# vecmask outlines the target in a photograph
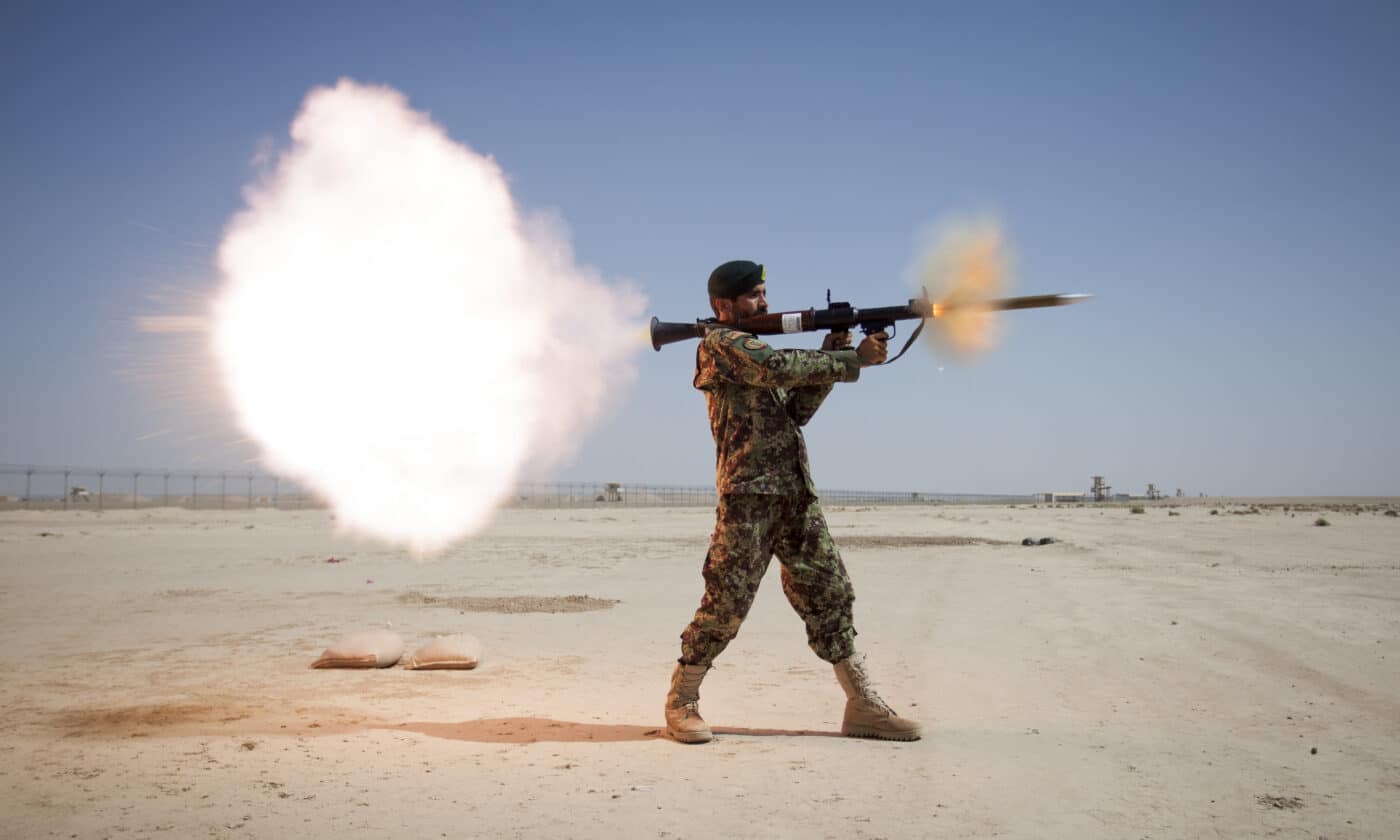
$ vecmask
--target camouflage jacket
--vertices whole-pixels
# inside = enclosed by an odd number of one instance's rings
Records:
[[[837,381],[853,382],[859,378],[860,366],[856,351],[776,350],[755,336],[735,330],[719,329],[708,332],[697,352],[694,387],[705,393],[713,436],[717,445],[716,482],[718,493],[782,494],[805,490],[816,495],[800,426],[806,425]]]

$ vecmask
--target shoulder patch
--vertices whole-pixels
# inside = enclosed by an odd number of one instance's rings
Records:
[[[768,348],[767,347],[766,343],[755,337],[748,337],[742,343],[745,349],[756,351]]]

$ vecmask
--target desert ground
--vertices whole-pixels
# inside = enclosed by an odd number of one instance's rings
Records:
[[[0,684],[0,833],[13,838],[266,837],[635,837],[1392,838],[1400,836],[1400,521],[1395,500],[1271,500],[1100,507],[995,505],[827,508],[856,588],[859,637],[886,701],[926,725],[925,739],[900,745],[839,737],[843,697],[829,667],[812,655],[772,567],[747,623],[702,687],[702,710],[719,734],[710,745],[682,746],[663,737],[661,706],[682,628],[698,603],[710,508],[505,510],[487,532],[427,560],[341,532],[327,511],[11,511],[0,513],[0,614],[5,679]],[[410,650],[440,633],[473,633],[483,644],[476,671],[310,670],[307,666],[336,637],[376,627],[400,632]],[[1027,548],[1021,540],[1050,536],[1058,542]]]

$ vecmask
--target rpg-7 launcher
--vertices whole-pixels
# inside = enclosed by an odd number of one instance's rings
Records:
[[[664,345],[693,338],[702,338],[711,329],[733,329],[756,335],[770,335],[824,330],[847,331],[858,326],[866,335],[884,331],[893,339],[895,323],[902,320],[919,320],[920,323],[898,354],[889,360],[887,364],[901,357],[922,330],[927,319],[936,319],[956,310],[994,311],[1062,306],[1080,302],[1091,296],[1082,294],[1053,294],[1004,298],[962,303],[930,301],[927,296],[910,300],[906,305],[863,309],[853,307],[847,302],[832,303],[828,292],[828,308],[755,315],[732,324],[721,323],[716,318],[700,319],[693,323],[662,322],[654,316],[649,324],[652,346],[658,351]]]

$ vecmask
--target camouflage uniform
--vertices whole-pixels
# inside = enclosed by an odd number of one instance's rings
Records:
[[[705,393],[717,452],[718,517],[703,571],[705,593],[693,620],[682,634],[682,665],[709,665],[736,635],[774,554],[781,560],[784,593],[806,625],[809,644],[821,659],[835,663],[852,655],[855,632],[852,621],[853,590],[838,551],[831,538],[817,499],[801,431],[837,381],[856,381],[861,368],[855,351],[776,350],[752,335],[735,330],[709,331],[698,351],[694,386]]]

